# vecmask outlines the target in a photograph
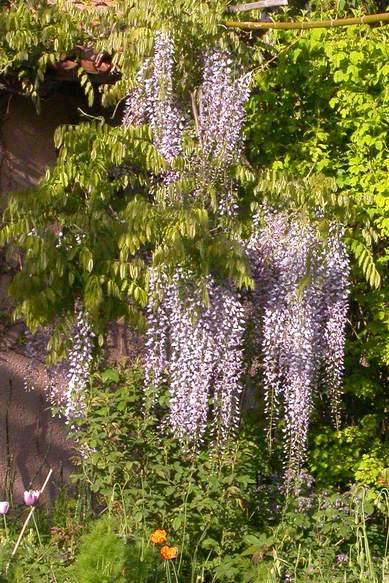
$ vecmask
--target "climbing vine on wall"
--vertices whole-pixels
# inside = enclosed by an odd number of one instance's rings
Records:
[[[77,72],[90,104],[99,98],[105,107],[118,106],[126,95],[125,124],[113,127],[102,120],[86,118],[78,127],[62,127],[55,133],[59,159],[35,191],[13,194],[5,213],[1,239],[11,254],[19,253],[24,265],[10,287],[17,303],[15,315],[24,319],[32,332],[40,326],[54,325],[50,345],[54,358],[63,354],[77,303],[81,300],[101,346],[107,323],[123,316],[132,325],[144,325],[144,309],[148,303],[149,325],[154,309],[165,308],[150,291],[150,277],[166,275],[165,301],[180,303],[187,328],[176,326],[186,339],[200,319],[188,317],[187,304],[193,303],[180,279],[177,290],[170,287],[179,273],[190,273],[193,280],[204,283],[196,292],[200,308],[210,310],[228,297],[235,311],[237,290],[254,287],[244,243],[252,233],[252,217],[264,200],[278,211],[309,217],[342,218],[349,248],[357,258],[351,273],[358,278],[361,271],[374,288],[380,285],[380,265],[386,265],[380,243],[386,232],[386,194],[373,175],[386,176],[384,123],[387,104],[383,87],[388,71],[379,65],[386,48],[373,46],[378,33],[343,33],[323,51],[322,33],[306,36],[274,35],[269,43],[220,29],[225,3],[184,0],[173,4],[166,1],[137,3],[119,2],[116,13],[90,13],[90,18],[71,8],[67,14],[56,5],[17,3],[0,15],[3,49],[0,59],[3,74],[16,74],[23,90],[39,105],[39,88],[46,72],[79,44],[112,54],[112,65],[120,75],[116,83],[95,89],[81,66]],[[238,111],[227,73],[235,67],[243,71],[254,69],[256,84],[248,109],[247,150],[230,148],[226,137],[240,137],[243,114],[233,124],[225,111]],[[286,398],[288,452],[300,440],[293,464],[299,467],[305,457],[307,417],[301,434],[292,424],[291,393]],[[195,426],[186,423],[194,411],[175,409],[170,418],[177,429],[203,436],[208,387]],[[311,266],[309,252],[300,266],[301,281],[293,280],[293,293],[307,295],[317,280],[303,280]],[[165,364],[175,381],[181,377],[176,362],[183,362],[180,345],[173,359],[170,353]],[[240,310],[237,306],[230,329],[241,335]],[[218,405],[223,422],[236,424],[236,416]],[[165,61],[156,50],[168,37],[171,41]],[[211,366],[203,368],[209,388],[215,380]],[[317,237],[327,241],[325,230],[330,222],[323,220]],[[175,382],[170,395],[178,404],[180,383]],[[217,111],[218,98],[227,99],[231,100],[223,111]],[[339,378],[334,381],[334,403],[339,397]],[[235,382],[233,403],[236,410],[239,382]],[[355,45],[351,58],[347,54],[350,38]],[[360,82],[369,89],[358,99]],[[364,159],[370,159],[370,172],[361,166]],[[368,56],[374,65],[374,74],[367,68]],[[25,34],[18,37],[15,32],[21,24]],[[309,414],[311,394],[304,401]],[[316,64],[312,71],[306,64],[309,59]],[[283,383],[291,371],[283,370]],[[366,118],[366,125],[352,125]],[[301,95],[294,87],[305,88]],[[209,338],[203,333],[204,347]],[[344,330],[344,307],[341,336]]]

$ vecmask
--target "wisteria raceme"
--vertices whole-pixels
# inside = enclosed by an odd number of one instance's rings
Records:
[[[329,229],[328,242],[322,260],[324,267],[324,286],[323,290],[324,300],[324,317],[326,322],[324,332],[324,348],[325,376],[324,383],[327,388],[331,405],[332,414],[336,427],[340,425],[339,408],[339,402],[344,370],[344,356],[345,336],[344,332],[347,322],[350,264],[346,249],[342,239],[345,230],[339,225],[332,223]]]
[[[48,398],[51,404],[61,409],[67,421],[71,424],[74,419],[82,417],[85,411],[85,395],[93,358],[94,335],[81,303],[77,302],[75,306],[75,322],[72,329],[72,341],[66,358],[48,366],[45,363],[48,352],[47,346],[52,333],[52,327],[47,327],[40,330],[34,335],[27,332],[26,351],[31,363],[27,371],[25,379],[25,385],[27,389],[35,389],[39,378],[38,370],[44,368],[45,378],[41,379]]]
[[[137,74],[135,81],[136,84],[134,89],[130,91],[126,99],[122,123],[126,126],[131,125],[138,126],[147,122],[150,111],[149,100],[146,88],[146,81],[149,71],[152,66],[151,59],[146,59]]]
[[[206,54],[202,82],[200,89],[199,112],[197,122],[197,128],[200,147],[200,153],[196,163],[198,178],[198,186],[195,195],[199,196],[203,190],[212,183],[219,193],[216,211],[218,215],[234,215],[237,209],[236,200],[236,189],[226,173],[229,166],[237,160],[241,152],[242,144],[242,129],[245,113],[245,105],[249,96],[251,75],[243,72],[234,62],[230,53],[214,49]]]
[[[156,271],[152,269],[149,285],[149,300],[146,309],[147,328],[145,345],[146,349],[145,378],[146,387],[152,385],[159,387],[163,384],[168,367],[169,351],[169,337],[168,339],[170,324],[169,325],[170,311],[167,309],[168,303],[166,299],[168,293],[171,292],[171,283],[169,286],[167,276],[163,273],[158,275]]]
[[[235,429],[239,413],[240,379],[242,371],[242,346],[244,327],[243,308],[235,292],[216,284],[210,276],[207,280],[206,285],[209,301],[207,306],[203,305],[199,286],[195,286],[193,275],[178,269],[170,281],[162,274],[159,282],[155,279],[152,288],[154,292],[158,284],[162,286],[163,294],[156,303],[151,295],[149,306],[149,325],[147,335],[146,381],[159,389],[165,381],[169,383],[170,401],[169,424],[178,439],[198,445],[203,441],[209,417],[212,410],[214,438],[219,442],[223,442],[229,433]]]
[[[123,121],[123,125],[139,125],[143,123],[149,123],[153,133],[153,137],[156,148],[165,160],[169,163],[182,152],[182,138],[183,124],[182,117],[175,103],[173,88],[174,45],[170,35],[164,32],[157,31],[154,38],[154,49],[152,58],[145,61],[138,74],[136,87],[127,97]]]
[[[150,121],[156,143],[156,147],[169,164],[182,150],[182,118],[174,102],[173,83],[174,45],[169,33],[157,32],[155,35],[154,46],[153,73],[150,82],[149,94],[151,109]]]
[[[75,305],[75,321],[72,340],[72,344],[68,354],[68,358],[69,368],[67,376],[67,385],[65,395],[65,416],[69,421],[83,416],[85,412],[85,403],[86,391],[90,374],[93,357],[93,342],[94,334],[80,302]]]
[[[254,297],[254,305],[257,309],[255,320],[257,331],[257,344],[262,353],[266,411],[268,421],[269,441],[273,438],[274,429],[281,410],[284,409],[285,421],[284,436],[285,458],[285,468],[297,472],[303,465],[313,396],[320,386],[324,385],[332,402],[332,407],[335,417],[342,379],[344,339],[347,309],[348,271],[348,258],[342,239],[342,229],[337,224],[331,226],[327,242],[322,242],[316,227],[300,218],[291,220],[283,213],[271,212],[267,208],[264,212],[265,224],[261,229],[258,225],[247,247],[257,288]]]
[[[230,53],[218,50],[208,51],[205,57],[205,61],[202,84],[200,90],[200,102],[198,120],[199,139],[203,150],[204,159],[216,158],[221,167],[227,166],[236,160],[240,153],[242,144],[242,130],[245,114],[245,104],[249,96],[251,78],[250,74],[239,73]]]

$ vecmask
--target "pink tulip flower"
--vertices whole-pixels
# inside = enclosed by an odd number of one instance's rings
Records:
[[[8,513],[9,509],[9,502],[7,501],[0,501],[0,515],[5,515]]]
[[[34,490],[24,491],[24,503],[28,506],[35,506],[37,503],[39,498],[40,492],[41,491]]]

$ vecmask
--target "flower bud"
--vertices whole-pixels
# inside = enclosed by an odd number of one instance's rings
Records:
[[[35,506],[37,503],[40,495],[40,491],[34,490],[24,491],[24,503],[28,506]]]
[[[7,514],[9,510],[9,502],[7,501],[0,501],[0,514],[3,515]]]

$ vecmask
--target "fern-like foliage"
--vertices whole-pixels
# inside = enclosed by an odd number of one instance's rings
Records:
[[[350,246],[358,265],[361,270],[363,275],[372,288],[379,288],[381,284],[381,275],[377,268],[372,251],[363,241],[355,239],[350,239]]]
[[[13,280],[10,290],[16,301],[15,316],[24,319],[30,329],[64,318],[60,326],[61,332],[76,299],[80,298],[92,321],[101,343],[103,330],[108,322],[123,317],[133,324],[143,325],[142,310],[147,302],[148,267],[152,262],[155,268],[163,264],[165,270],[173,270],[177,264],[187,264],[201,276],[212,272],[233,280],[240,286],[251,286],[245,255],[237,240],[240,228],[238,219],[229,219],[220,226],[209,200],[194,201],[190,194],[194,181],[187,168],[188,179],[180,184],[182,196],[186,202],[168,206],[158,195],[158,178],[167,166],[153,145],[148,127],[112,127],[100,121],[87,122],[75,127],[60,127],[54,137],[60,153],[55,167],[49,170],[38,187],[29,191],[12,194],[3,218],[0,243],[7,244],[10,255],[17,253],[23,258],[22,267]],[[184,168],[186,151],[175,164]]]

